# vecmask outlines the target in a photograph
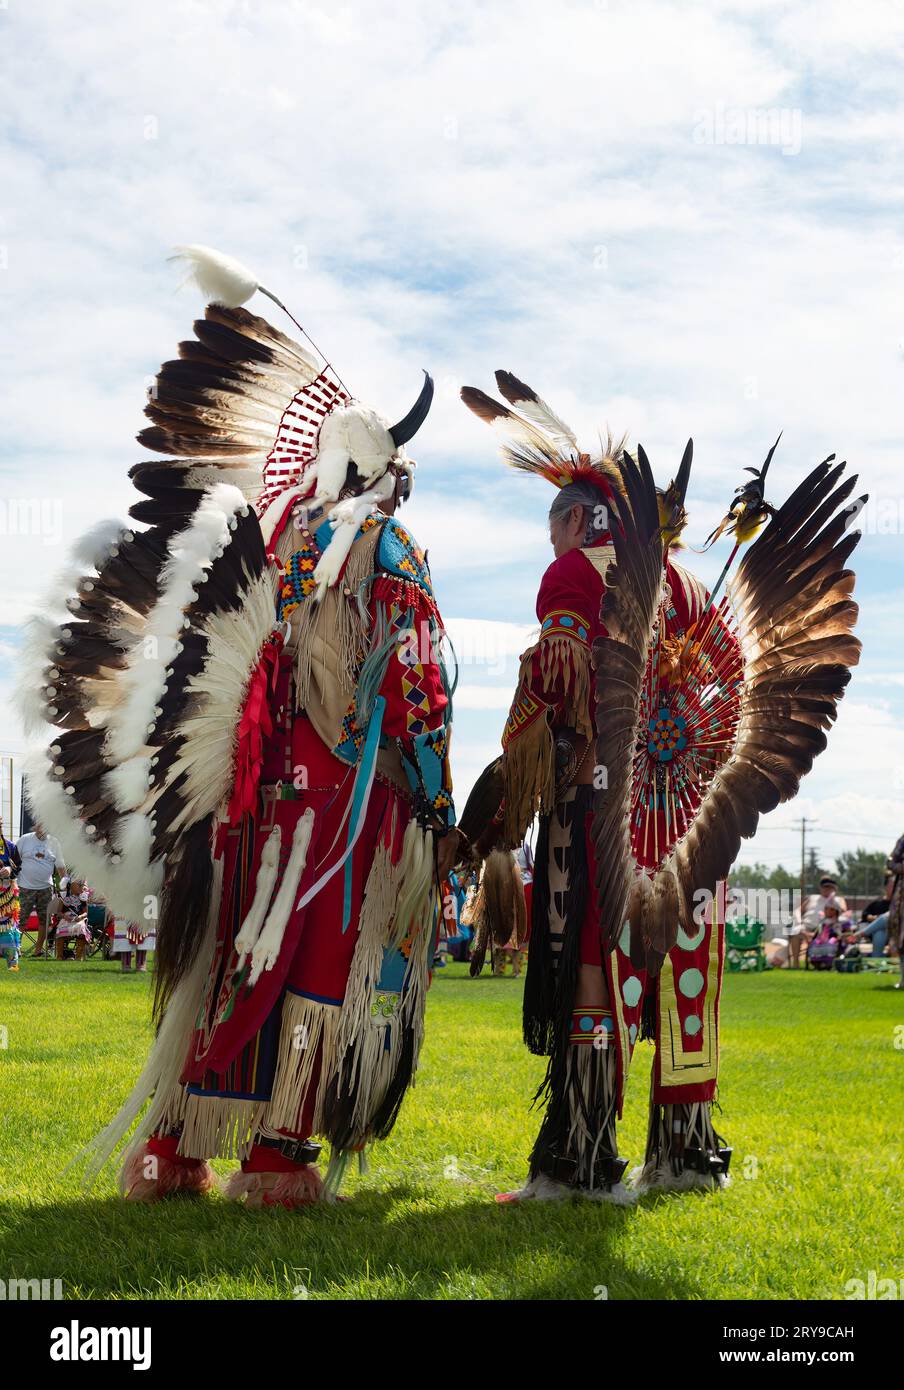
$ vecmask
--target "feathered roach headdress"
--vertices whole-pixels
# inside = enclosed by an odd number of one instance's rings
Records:
[[[503,439],[502,457],[510,466],[542,477],[559,489],[583,481],[597,488],[618,513],[619,499],[624,497],[624,485],[618,462],[625,451],[626,435],[616,441],[609,432],[596,457],[581,450],[574,432],[531,388],[508,371],[496,371],[495,378],[500,392],[514,409],[500,403],[476,388],[464,387],[461,392],[462,401],[479,417],[497,428]],[[693,455],[693,442],[689,439],[677,475],[665,489],[657,490],[661,528],[664,544],[674,546],[687,523],[685,500]]]
[[[434,385],[428,373],[413,409],[394,425],[354,399],[326,358],[322,363],[269,325],[240,308],[257,290],[278,304],[321,356],[325,357],[282,302],[243,264],[205,246],[177,247],[175,257],[189,267],[186,279],[195,282],[210,301],[204,320],[194,325],[198,341],[181,344],[179,360],[163,364],[146,411],[154,424],[138,437],[149,449],[191,459],[187,467],[245,469],[240,486],[252,492],[266,539],[275,539],[292,504],[302,502],[313,508],[328,506],[327,518],[334,523],[333,538],[317,565],[318,596],[336,580],[362,520],[373,506],[390,499],[401,481],[401,496],[410,495],[415,464],[405,456],[404,446],[420,428],[430,408]],[[139,488],[159,466],[141,464],[132,474]],[[247,473],[259,468],[257,487]]]
[[[495,427],[502,438],[501,456],[511,467],[542,477],[559,489],[582,481],[599,489],[608,501],[615,502],[622,489],[621,479],[616,463],[624,447],[624,438],[616,443],[610,434],[596,457],[580,449],[575,432],[532,389],[508,371],[495,372],[497,387],[514,410],[474,387],[463,387],[460,398],[477,416]]]

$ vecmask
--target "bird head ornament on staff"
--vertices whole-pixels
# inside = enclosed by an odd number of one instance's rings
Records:
[[[292,509],[302,504],[309,515],[323,512],[334,533],[318,564],[318,596],[337,580],[348,549],[364,518],[375,508],[391,511],[412,492],[415,466],[404,450],[430,412],[434,386],[428,372],[413,407],[392,426],[376,411],[356,400],[333,366],[282,301],[239,261],[202,245],[177,246],[173,257],[187,268],[184,283],[194,283],[209,300],[205,320],[195,325],[199,342],[180,345],[180,361],[164,365],[146,412],[157,426],[139,437],[148,447],[186,454],[245,453],[248,464],[260,463],[260,479],[256,488],[250,478],[239,485],[251,488],[264,535],[274,542]],[[258,291],[280,307],[310,343],[316,357],[241,307]],[[206,448],[198,449],[196,436],[185,437],[186,404],[198,411],[192,423],[203,428]],[[266,423],[274,418],[274,406],[279,406],[275,435]],[[236,438],[237,414],[246,428]]]

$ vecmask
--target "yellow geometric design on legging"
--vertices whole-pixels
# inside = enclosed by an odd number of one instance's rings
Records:
[[[716,1079],[718,1068],[718,1030],[716,1025],[715,1006],[718,992],[720,948],[720,925],[709,923],[706,928],[709,938],[704,1012],[701,1022],[702,1048],[687,1049],[685,1045],[676,989],[674,956],[684,954],[676,946],[662,964],[659,989],[659,1049],[662,1086],[697,1085]]]

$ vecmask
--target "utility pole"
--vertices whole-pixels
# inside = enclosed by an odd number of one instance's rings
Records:
[[[800,879],[801,910],[803,913],[803,906],[805,898],[806,852],[806,833],[807,827],[815,824],[815,820],[800,817],[801,844]]]

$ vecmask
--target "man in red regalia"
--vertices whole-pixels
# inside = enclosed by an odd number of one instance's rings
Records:
[[[131,514],[150,529],[93,537],[92,569],[77,587],[64,628],[39,630],[36,714],[54,726],[51,753],[34,755],[28,776],[28,796],[114,910],[137,922],[157,914],[157,1042],[133,1094],[94,1147],[99,1164],[152,1097],[126,1155],[120,1182],[127,1197],[143,1200],[212,1186],[211,1157],[239,1159],[226,1194],[253,1204],[302,1205],[334,1193],[349,1156],[389,1133],[417,1066],[440,911],[439,889],[457,854],[449,763],[451,687],[442,656],[443,629],[424,552],[394,514],[412,487],[414,465],[403,449],[426,417],[434,388],[428,375],[413,410],[394,426],[353,398],[333,369],[240,305],[260,286],[246,269],[202,247],[183,251],[210,302],[196,335],[158,375],[141,442],[167,459],[137,465],[131,476],[146,497]],[[320,1135],[332,1144],[326,1184],[316,1168]]]
[[[674,482],[657,492],[642,447],[635,460],[610,438],[595,458],[581,449],[571,428],[530,388],[506,371],[495,374],[506,405],[470,387],[461,392],[466,405],[503,435],[506,462],[543,478],[559,489],[548,516],[555,558],[543,577],[537,599],[538,641],[524,655],[499,757],[480,778],[459,825],[481,857],[501,846],[515,846],[539,816],[530,952],[524,999],[524,1037],[531,1051],[548,1056],[543,1121],[532,1151],[527,1185],[499,1201],[565,1196],[570,1190],[613,1201],[630,1201],[616,1136],[630,1061],[638,1036],[655,1041],[645,1162],[635,1175],[635,1187],[723,1185],[731,1152],[713,1129],[724,934],[724,880],[744,835],[753,834],[758,813],[792,794],[823,739],[847,673],[819,646],[807,662],[800,654],[809,640],[802,614],[846,583],[833,572],[837,558],[814,529],[800,532],[807,558],[791,543],[798,527],[819,511],[837,474],[820,464],[747,555],[735,585],[739,618],[673,558],[686,518],[684,502],[693,454],[690,441]],[[723,525],[741,541],[753,535],[772,511],[761,495],[770,456],[756,481],[739,490]],[[856,608],[845,601],[838,611],[838,650],[851,662],[858,646],[848,633]],[[795,622],[765,635],[768,603],[786,605]],[[778,540],[767,555],[762,548],[778,529]],[[794,587],[801,566],[808,584]]]

